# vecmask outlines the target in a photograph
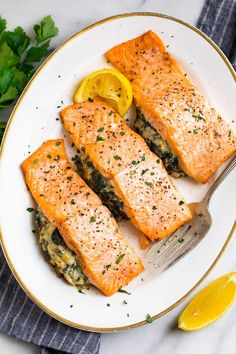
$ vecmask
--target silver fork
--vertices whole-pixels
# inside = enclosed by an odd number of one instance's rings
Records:
[[[209,200],[214,192],[217,188],[234,168],[236,165],[236,155],[219,176],[210,188],[201,202],[193,203],[189,204],[193,217],[189,222],[179,228],[176,232],[165,238],[155,243],[147,253],[145,256],[146,263],[151,264],[157,272],[163,272],[172,266],[195,247],[205,236],[210,228],[212,223],[212,219],[208,209]]]

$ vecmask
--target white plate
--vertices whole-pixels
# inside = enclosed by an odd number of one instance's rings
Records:
[[[205,239],[186,257],[165,273],[158,275],[147,270],[126,288],[132,295],[117,293],[109,299],[96,290],[86,291],[86,295],[78,293],[75,287],[68,285],[51,270],[41,253],[37,241],[37,236],[30,231],[34,228],[32,215],[25,210],[34,203],[26,188],[20,168],[21,162],[47,139],[65,136],[65,132],[57,118],[61,106],[71,103],[76,88],[83,77],[92,71],[108,65],[103,58],[103,53],[116,44],[137,36],[152,28],[161,37],[188,76],[201,88],[225,119],[230,122],[235,118],[236,104],[235,75],[231,66],[220,50],[205,36],[194,28],[176,19],[156,14],[128,14],[107,19],[91,26],[75,35],[54,52],[38,71],[25,90],[12,115],[2,147],[1,156],[0,185],[0,199],[1,241],[8,262],[15,276],[27,294],[44,310],[56,318],[72,326],[88,330],[109,331],[128,328],[144,324],[147,313],[156,318],[176,306],[202,280],[230,239],[229,235],[234,221],[235,189],[235,172],[231,174],[213,197],[210,208],[213,218],[213,226]],[[199,200],[210,185],[201,186],[187,178],[176,182],[189,202]],[[121,228],[141,254],[137,241],[138,233],[128,222]],[[124,304],[125,299],[129,304]]]

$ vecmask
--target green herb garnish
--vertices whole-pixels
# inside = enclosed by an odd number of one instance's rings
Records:
[[[106,140],[101,137],[102,136],[97,136],[96,140],[97,142],[99,141],[103,141]]]
[[[74,199],[72,199],[71,202],[72,205],[75,205],[76,203]]]
[[[130,295],[132,294],[127,291],[121,288],[118,290],[118,292],[128,294],[126,295]]]
[[[101,127],[96,131],[100,132],[104,131],[104,127]]]
[[[57,146],[61,145],[61,142],[60,141],[56,141],[55,145]]]
[[[37,164],[39,160],[38,159],[34,159],[33,164]]]
[[[90,222],[95,222],[96,220],[96,218],[95,217],[91,217],[90,220]]]
[[[26,209],[27,211],[31,213],[32,212],[36,209],[30,207]]]
[[[147,313],[146,318],[147,323],[152,323],[153,321],[152,317],[148,314]]]
[[[67,180],[71,181],[73,178],[72,176],[67,176]]]
[[[120,156],[119,155],[115,155],[114,158],[116,160],[122,160]]]
[[[194,135],[198,134],[198,129],[196,128],[194,129],[193,130],[193,134],[196,134]]]
[[[27,83],[35,72],[35,68],[34,64],[41,61],[49,52],[50,39],[58,34],[58,29],[56,28],[51,16],[45,16],[40,23],[34,26],[35,37],[33,43],[30,38],[25,32],[22,27],[19,26],[12,31],[6,31],[6,20],[0,17],[0,109],[5,108],[12,105],[20,95]],[[3,125],[0,129],[4,129]]]
[[[115,263],[118,264],[119,264],[124,257],[125,255],[125,253],[121,254],[116,260]]]

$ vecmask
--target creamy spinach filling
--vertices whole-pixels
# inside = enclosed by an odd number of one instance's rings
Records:
[[[137,108],[136,117],[134,123],[134,128],[138,134],[140,134],[145,140],[149,146],[152,151],[158,155],[161,159],[166,169],[169,174],[176,178],[177,178],[186,174],[181,170],[179,164],[178,157],[172,152],[166,141],[162,139],[162,138],[155,128],[147,121],[139,108]]]
[[[78,287],[89,283],[87,279],[84,274],[83,274],[76,256],[75,253],[70,250],[64,241],[57,228],[55,228],[52,224],[42,213],[39,209],[36,212],[36,222],[38,226],[39,239],[39,243],[50,264],[51,264],[53,268],[59,275],[64,277],[70,284]]]
[[[113,186],[100,174],[94,166],[88,155],[82,148],[79,155],[79,161],[76,163],[79,167],[79,171],[81,171],[81,165],[83,169],[81,177],[83,177],[87,183],[94,192],[99,196],[103,203],[111,212],[116,219],[120,220],[128,218],[125,212],[124,213],[123,203],[119,197],[115,194]]]

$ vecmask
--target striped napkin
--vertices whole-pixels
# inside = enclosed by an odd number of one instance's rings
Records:
[[[41,347],[41,354],[60,354],[64,353],[81,354],[97,354],[99,350],[100,340],[100,335],[74,329],[62,324],[45,313],[32,302],[22,290],[15,280],[8,266],[0,248],[0,331],[25,341],[33,343]],[[207,0],[203,9],[199,20],[197,26],[217,43],[228,57],[236,69],[236,0]]]

